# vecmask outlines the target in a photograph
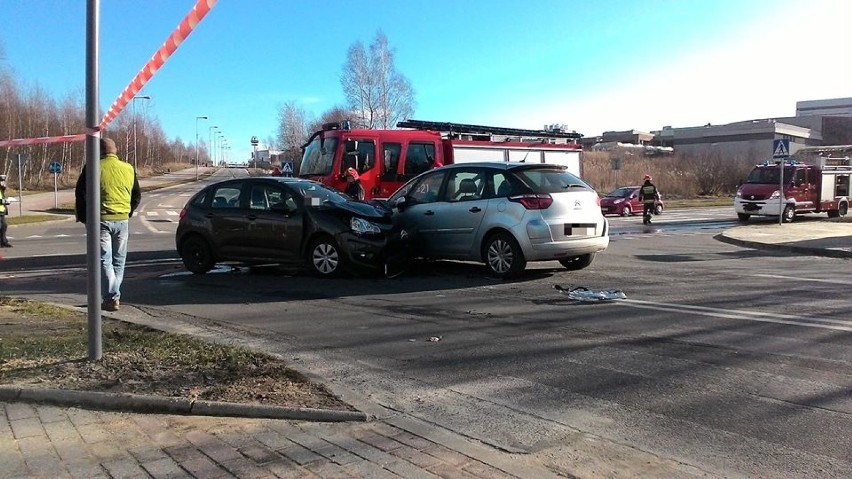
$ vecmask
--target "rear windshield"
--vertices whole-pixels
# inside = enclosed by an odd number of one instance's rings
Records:
[[[585,190],[594,191],[591,187],[578,177],[567,171],[567,169],[557,168],[531,168],[513,171],[517,177],[535,193],[560,193],[568,191],[580,191]]]

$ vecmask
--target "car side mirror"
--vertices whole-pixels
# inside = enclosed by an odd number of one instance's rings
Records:
[[[400,212],[401,211],[407,206],[408,202],[405,196],[403,196],[395,200],[393,207],[397,208]]]

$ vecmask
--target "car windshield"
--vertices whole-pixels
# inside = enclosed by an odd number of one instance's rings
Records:
[[[314,175],[323,176],[329,175],[333,172],[334,156],[338,143],[338,138],[326,138],[322,143],[319,134],[306,146],[303,155],[299,170],[300,176]]]
[[[748,176],[746,183],[753,184],[772,184],[776,185],[780,183],[781,178],[779,178],[779,168],[777,166],[761,167],[757,167],[752,170]],[[784,178],[788,180],[792,179],[796,169],[792,167],[784,167]]]
[[[630,196],[634,190],[634,188],[622,187],[624,188],[619,188],[605,195],[607,197],[624,198]]]
[[[520,169],[514,170],[515,174],[531,189],[533,193],[560,193],[568,191],[593,190],[592,188],[582,180],[565,169],[549,167],[550,168],[538,168]]]
[[[351,199],[344,194],[318,183],[309,183],[300,183],[296,185],[301,194],[305,199],[305,206],[321,206],[327,202],[338,204],[345,203]]]

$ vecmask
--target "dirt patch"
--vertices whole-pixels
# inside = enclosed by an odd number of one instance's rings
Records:
[[[103,348],[102,360],[88,361],[87,319],[84,314],[55,307],[16,299],[0,298],[0,384],[44,388],[127,393],[242,403],[341,410],[355,410],[319,384],[313,383],[277,358],[240,348],[206,343],[187,336],[168,333],[105,318],[102,326]]]

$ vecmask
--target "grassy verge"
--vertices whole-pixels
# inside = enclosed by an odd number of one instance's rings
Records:
[[[171,334],[115,320],[104,318],[102,330],[103,356],[100,361],[88,361],[87,315],[55,306],[17,299],[0,297],[0,383],[32,387],[118,392],[298,407],[325,408],[347,410],[351,408],[328,392],[324,387],[312,383],[276,358],[242,348],[206,343],[185,335]]]
[[[64,217],[55,215],[47,214],[35,214],[37,215],[14,216],[7,216],[7,224],[12,225],[19,225],[52,221],[60,219],[64,219]],[[73,214],[73,209],[70,213]]]

